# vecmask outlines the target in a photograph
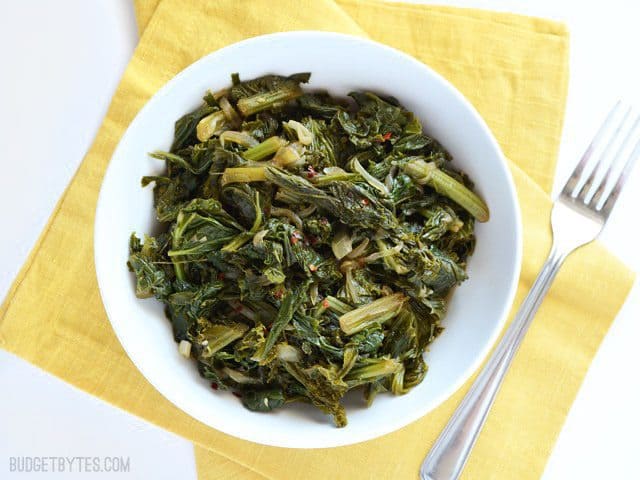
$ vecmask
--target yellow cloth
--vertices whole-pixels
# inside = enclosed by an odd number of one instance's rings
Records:
[[[105,168],[121,135],[143,104],[172,76],[200,57],[227,44],[262,33],[299,29],[331,30],[366,36],[402,49],[436,69],[460,89],[481,112],[512,162],[511,166],[521,204],[524,225],[524,257],[516,304],[520,303],[545,258],[550,244],[548,191],[553,177],[566,93],[568,38],[564,26],[549,21],[474,10],[343,0],[263,0],[243,1],[156,0],[136,3],[139,23],[145,30],[94,143],[56,209],[0,310],[0,345],[82,389],[195,442],[199,475],[204,479],[416,479],[419,464],[469,385],[428,415],[397,432],[358,445],[322,450],[291,450],[257,445],[230,437],[201,424],[170,404],[142,377],[125,354],[112,331],[100,301],[93,266],[93,224],[96,199]],[[463,476],[470,479],[538,479],[592,357],[631,286],[634,275],[597,243],[582,249],[568,259],[538,314],[508,376]]]

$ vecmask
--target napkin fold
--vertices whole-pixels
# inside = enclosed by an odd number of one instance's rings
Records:
[[[429,65],[453,83],[479,109],[509,158],[522,210],[524,238],[524,258],[515,306],[522,302],[550,247],[549,213],[551,205],[548,195],[553,177],[566,97],[568,42],[566,29],[559,23],[502,13],[372,1],[220,0],[211,3],[192,0],[135,1],[138,24],[145,30],[95,140],[0,309],[0,345],[70,383],[117,406],[195,442],[198,471],[201,479],[416,479],[419,464],[466,391],[469,383],[428,415],[402,429],[375,440],[351,446],[317,450],[297,450],[263,446],[236,439],[205,426],[170,404],[143,378],[121,348],[108,322],[98,292],[93,263],[93,222],[97,196],[104,171],[123,132],[143,104],[171,77],[199,58],[230,43],[259,34],[289,30],[330,30],[368,37],[399,48]],[[597,348],[631,287],[634,275],[600,245],[594,242],[570,256],[541,308],[507,378],[463,476],[470,479],[538,479],[569,408]]]

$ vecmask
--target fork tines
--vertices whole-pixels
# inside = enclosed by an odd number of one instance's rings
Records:
[[[571,175],[562,191],[562,195],[581,202],[589,208],[607,215],[615,203],[633,165],[640,154],[640,115],[629,106],[625,106],[622,101],[618,101],[608,115]],[[614,181],[615,185],[611,186]]]

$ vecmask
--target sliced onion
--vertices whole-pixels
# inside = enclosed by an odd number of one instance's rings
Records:
[[[327,175],[331,175],[342,174],[348,173],[345,170],[339,167],[326,167],[323,169],[323,173]]]
[[[227,130],[220,135],[220,141],[223,148],[226,142],[236,143],[237,144],[249,148],[258,145],[259,143],[258,141],[246,132],[240,132],[231,130]]]
[[[300,166],[305,163],[302,156],[305,152],[305,147],[299,142],[295,142],[279,148],[273,159],[273,163],[281,167],[286,168]]]
[[[288,122],[284,122],[285,125],[295,131],[299,142],[304,145],[310,145],[313,141],[313,134],[301,123],[294,120],[289,120]]]
[[[223,132],[226,127],[228,122],[223,111],[216,111],[202,118],[197,125],[196,130],[197,137],[199,141],[204,142],[206,141],[214,135],[218,135]]]
[[[222,96],[218,101],[220,108],[221,108],[230,124],[234,126],[237,126],[241,124],[241,119],[239,115],[230,103],[226,96]]]
[[[217,101],[222,97],[224,97],[228,95],[229,93],[229,89],[223,89],[215,92],[211,92],[212,95],[215,100]]]
[[[263,243],[264,238],[269,232],[269,230],[264,229],[266,230],[261,230],[254,235],[253,240],[253,245],[256,247],[261,246]]]
[[[189,341],[185,340],[181,340],[178,346],[178,350],[180,354],[186,358],[190,358],[190,354],[192,345]]]
[[[405,245],[401,242],[395,246],[382,251],[375,252],[369,255],[363,259],[365,263],[370,263],[380,259],[398,254]]]
[[[285,343],[281,343],[277,345],[277,354],[279,359],[283,361],[290,362],[299,362],[301,358],[300,352],[294,347]]]
[[[389,196],[390,192],[386,185],[378,180],[369,173],[360,163],[357,158],[353,158],[350,163],[352,170],[361,175],[365,181],[378,191],[384,196]]]
[[[224,367],[221,371],[234,381],[239,384],[256,384],[261,383],[260,380],[254,378],[243,374],[242,372],[232,369],[228,367]]]

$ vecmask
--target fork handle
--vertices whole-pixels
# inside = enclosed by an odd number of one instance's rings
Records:
[[[458,479],[482,428],[506,373],[538,309],[567,254],[561,251],[554,245],[547,259],[525,299],[521,305],[513,321],[483,369],[456,410],[424,460],[420,470],[420,479],[425,480],[454,480]]]

